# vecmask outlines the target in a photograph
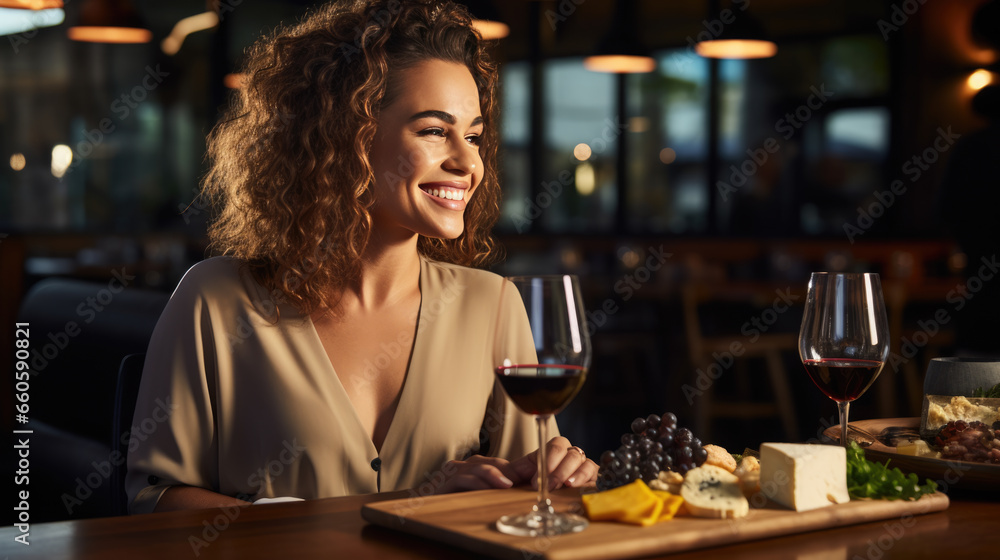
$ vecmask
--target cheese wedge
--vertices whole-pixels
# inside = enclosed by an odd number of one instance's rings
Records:
[[[850,501],[846,477],[846,453],[843,447],[827,445],[776,443],[762,443],[760,450],[760,489],[770,500],[797,511],[807,511]]]
[[[685,476],[684,482],[681,487],[681,495],[684,500],[684,505],[691,514],[699,517],[720,518],[736,518],[746,516],[749,512],[749,504],[742,492],[738,477],[722,468],[709,465],[703,465],[689,471]]]

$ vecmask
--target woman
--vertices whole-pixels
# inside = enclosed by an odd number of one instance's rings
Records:
[[[196,264],[182,279],[156,328],[148,350],[135,419],[155,418],[158,427],[131,440],[126,484],[132,512],[236,505],[268,497],[312,498],[403,489],[423,494],[512,486],[536,478],[534,420],[516,410],[493,379],[493,333],[498,319],[521,326],[508,342],[511,351],[530,358],[532,348],[523,307],[497,310],[501,278],[467,266],[487,265],[496,253],[488,232],[498,216],[495,72],[465,9],[450,3],[354,0],[328,6],[256,45],[247,59],[248,84],[209,140],[210,168],[203,191],[222,208],[209,233],[214,247],[224,255]],[[591,484],[598,468],[563,437],[547,442],[551,487]],[[156,407],[170,409],[166,418],[155,417]]]

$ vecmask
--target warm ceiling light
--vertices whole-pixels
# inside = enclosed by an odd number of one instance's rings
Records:
[[[81,5],[78,24],[67,29],[67,35],[72,41],[124,44],[133,43],[148,43],[152,38],[152,34],[143,23],[128,0],[88,0]]]
[[[983,69],[978,69],[970,74],[967,80],[967,85],[973,90],[979,90],[992,83],[993,79],[992,73],[990,71]]]
[[[584,143],[579,143],[574,147],[573,152],[575,158],[580,161],[585,161],[591,157],[592,153],[592,149],[588,144]]]
[[[505,38],[509,35],[510,29],[508,25],[500,21],[480,19],[476,19],[472,21],[472,25],[480,34],[484,40],[493,40]]]
[[[57,8],[63,8],[63,0],[0,0],[0,8],[39,10]]]
[[[510,32],[509,26],[502,22],[503,18],[491,0],[465,0],[464,3],[468,9],[472,17],[472,26],[480,35],[485,40],[492,40],[501,39],[508,36]]]
[[[246,86],[247,77],[246,74],[240,73],[231,73],[224,76],[224,86],[230,89],[240,89]]]
[[[181,47],[186,36],[192,33],[212,28],[218,25],[219,21],[218,15],[213,12],[206,12],[196,15],[187,17],[180,20],[176,23],[171,32],[161,43],[161,48],[166,55],[173,55],[177,53]]]
[[[613,55],[595,55],[584,58],[584,67],[589,70],[599,72],[622,73],[645,73],[652,72],[656,66],[655,60],[647,56]]]
[[[734,19],[720,17],[717,21],[722,27],[721,31],[714,37],[708,40],[698,42],[695,46],[696,53],[706,58],[729,59],[749,59],[773,57],[777,52],[777,46],[767,35],[762,24],[749,13],[732,10],[729,16],[735,15]],[[726,16],[725,11],[720,14]]]
[[[749,59],[773,57],[777,52],[777,47],[773,42],[761,40],[739,39],[732,39],[728,40],[714,40],[701,42],[695,45],[696,53],[706,58],[729,59]]]
[[[592,71],[618,73],[645,73],[652,72],[656,66],[655,60],[649,55],[649,51],[642,45],[637,36],[635,11],[636,7],[636,2],[630,0],[615,3],[615,13],[610,31],[600,44],[594,54],[585,58],[583,63],[585,68]]]
[[[69,39],[81,42],[124,44],[147,43],[152,40],[152,34],[148,29],[107,26],[73,26],[66,31]]]

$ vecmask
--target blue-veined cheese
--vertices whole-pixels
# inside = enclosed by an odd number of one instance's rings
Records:
[[[737,518],[746,516],[749,512],[749,504],[740,487],[739,478],[722,468],[710,465],[704,465],[688,470],[680,489],[680,495],[685,501],[685,506],[691,514],[699,517],[720,518]]]
[[[798,511],[806,511],[850,501],[846,477],[846,453],[844,448],[838,446],[782,443],[763,443],[760,450],[761,471],[760,476],[761,491],[772,501]]]

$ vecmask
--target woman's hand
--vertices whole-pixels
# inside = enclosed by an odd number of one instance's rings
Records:
[[[598,471],[598,465],[587,458],[582,449],[572,445],[568,439],[560,436],[551,439],[546,445],[546,458],[548,470],[548,482],[549,490],[554,490],[563,486],[572,487],[588,486],[596,482]],[[537,450],[511,462],[510,466],[517,474],[515,481],[526,482],[530,480],[533,488],[537,489]]]
[[[462,491],[478,490],[496,488],[509,488],[523,481],[517,472],[506,459],[474,455],[463,461],[455,460],[446,462],[440,471],[445,475],[444,482],[435,488],[434,493],[439,494]]]

